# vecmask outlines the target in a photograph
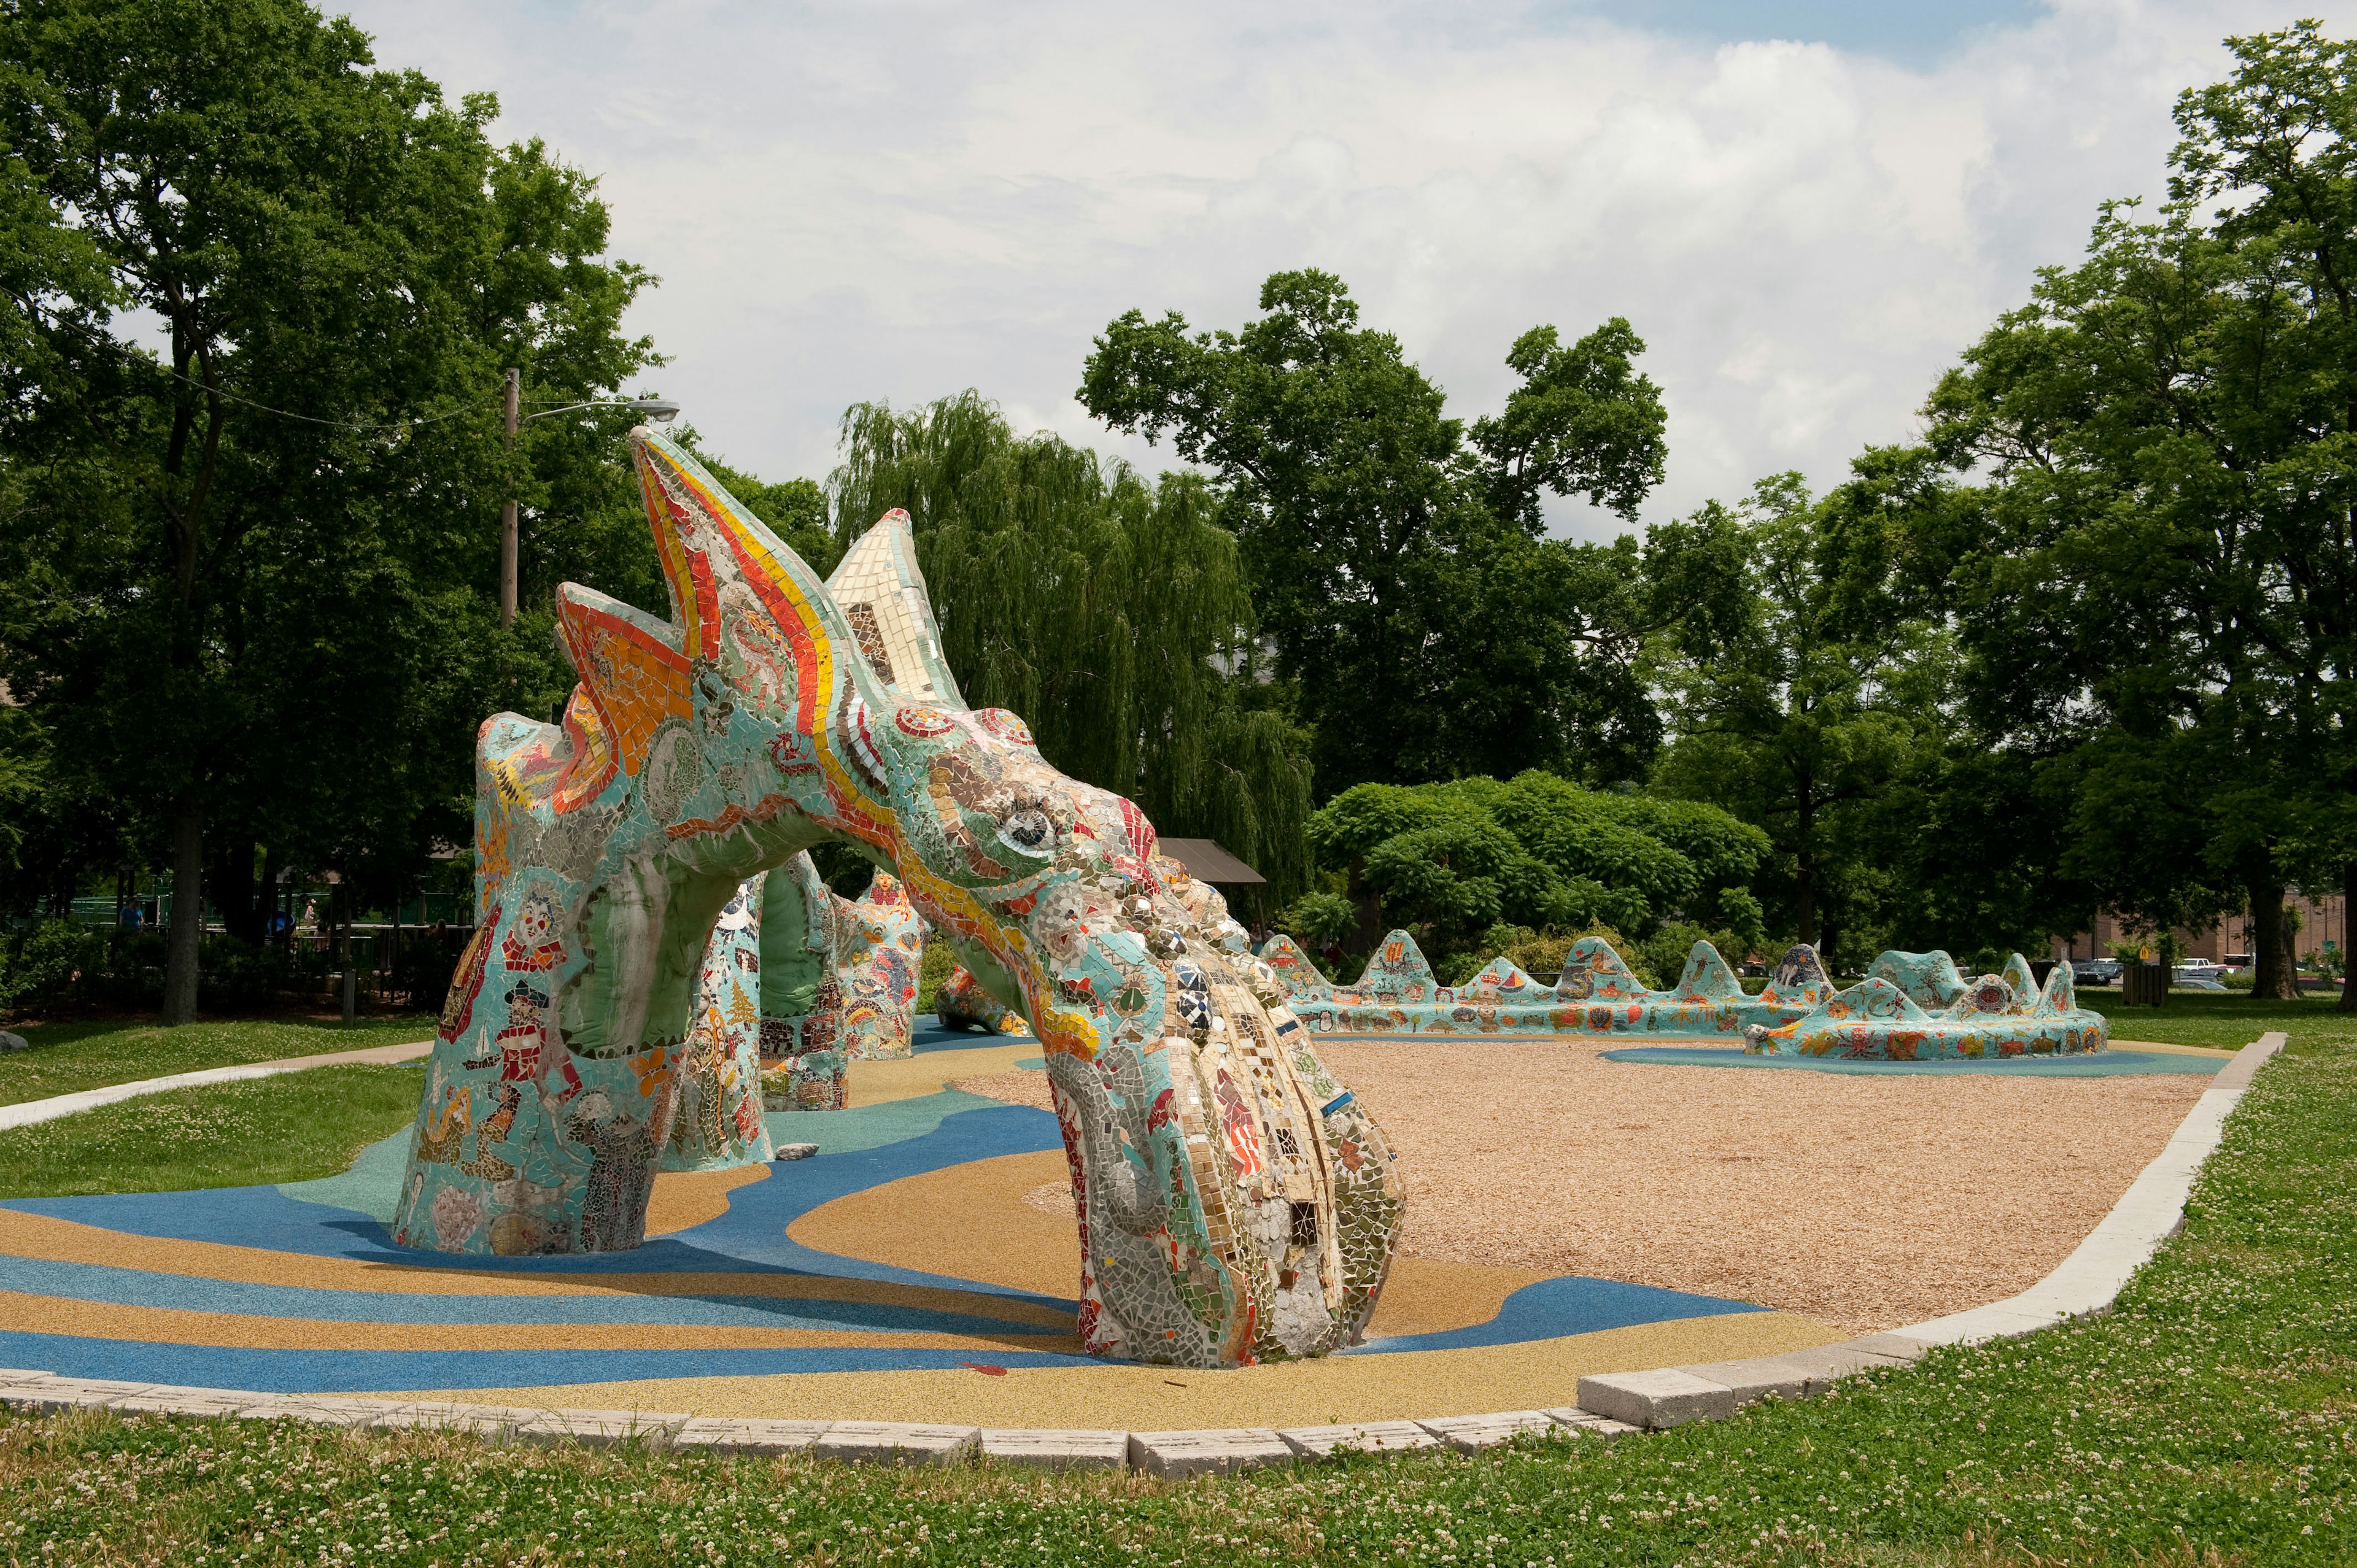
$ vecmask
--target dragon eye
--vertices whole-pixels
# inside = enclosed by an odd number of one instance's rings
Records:
[[[1004,842],[1022,853],[1036,855],[1045,855],[1052,850],[1055,836],[1053,826],[1046,813],[1037,807],[1017,810],[1006,817],[1000,825],[1000,836]]]

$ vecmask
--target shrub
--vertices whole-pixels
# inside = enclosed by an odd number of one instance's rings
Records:
[[[71,1001],[86,972],[101,969],[105,941],[104,933],[88,930],[69,920],[52,919],[35,927],[16,940],[0,972],[0,1004],[17,1011],[50,1009]]]
[[[1440,984],[1452,987],[1462,986],[1471,980],[1489,961],[1480,951],[1468,949],[1458,951],[1435,964],[1435,976]]]
[[[1305,894],[1279,915],[1276,927],[1297,940],[1305,949],[1314,951],[1351,928],[1357,914],[1348,898],[1337,893],[1316,891]]]
[[[914,1012],[920,1015],[934,1012],[934,995],[948,978],[958,960],[947,938],[927,942],[923,950],[919,983],[919,993],[913,1005]]]
[[[1696,941],[1708,940],[1732,966],[1740,964],[1755,943],[1747,941],[1739,932],[1728,929],[1712,930],[1685,920],[1666,923],[1641,944],[1639,954],[1630,955],[1633,970],[1641,957],[1644,969],[1651,972],[1656,988],[1671,988],[1682,978],[1691,949]]]
[[[1499,927],[1555,930],[1606,925],[1623,930],[1649,931],[1663,916],[1684,910],[1739,929],[1759,923],[1759,906],[1744,886],[1768,851],[1766,835],[1713,806],[1594,791],[1544,772],[1528,771],[1505,783],[1484,777],[1415,786],[1361,784],[1342,792],[1309,819],[1308,841],[1324,866],[1337,873],[1348,866],[1355,886],[1376,895],[1386,923],[1412,929],[1440,976],[1457,973],[1463,956],[1480,950],[1482,933]]]
[[[1491,960],[1501,955],[1538,980],[1550,983],[1558,975],[1575,942],[1592,936],[1605,940],[1630,965],[1633,975],[1642,983],[1654,984],[1641,949],[1611,926],[1592,921],[1582,928],[1553,927],[1542,932],[1526,928],[1498,924],[1484,933],[1480,950],[1469,955],[1470,966],[1464,969],[1463,977],[1469,979]]]
[[[288,963],[284,951],[274,944],[256,945],[232,936],[208,936],[203,945],[199,987],[201,1005],[216,1012],[242,1012],[265,1007],[274,1002],[288,978]]]

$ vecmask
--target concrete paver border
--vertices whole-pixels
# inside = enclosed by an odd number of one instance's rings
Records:
[[[2281,1050],[2288,1036],[2269,1031],[2223,1068],[2166,1146],[2077,1249],[2036,1286],[2005,1300],[1896,1330],[1775,1357],[1582,1377],[1577,1407],[1319,1427],[1128,1433],[700,1417],[679,1412],[505,1407],[157,1386],[0,1369],[0,1404],[40,1413],[98,1407],[128,1412],[307,1420],[352,1428],[463,1430],[506,1441],[598,1445],[637,1441],[659,1448],[766,1455],[790,1454],[903,1465],[948,1465],[982,1457],[1043,1466],[1114,1466],[1177,1478],[1340,1454],[1441,1448],[1470,1453],[1527,1434],[1608,1437],[1723,1417],[1761,1398],[1808,1398],[1858,1372],[1912,1364],[1934,1347],[2020,1335],[2107,1308],[2129,1278],[2179,1226],[2191,1186],[2258,1069]],[[263,1076],[251,1067],[215,1072]]]

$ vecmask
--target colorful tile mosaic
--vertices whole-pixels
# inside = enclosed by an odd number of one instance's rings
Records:
[[[501,714],[482,726],[478,755],[479,936],[462,962],[431,1062],[393,1231],[404,1245],[477,1254],[602,1252],[639,1246],[657,1160],[673,1140],[713,930],[733,899],[751,922],[747,882],[766,871],[758,913],[761,1056],[787,1071],[787,1098],[841,1099],[841,1054],[878,1046],[914,993],[916,919],[930,923],[969,971],[1023,1004],[1041,1041],[1071,1178],[1082,1253],[1078,1336],[1092,1353],[1201,1367],[1326,1353],[1359,1337],[1385,1277],[1404,1214],[1405,1187],[1373,1121],[1321,1067],[1273,971],[1257,961],[1217,893],[1156,854],[1156,831],[1131,802],[1055,772],[1015,714],[967,708],[945,663],[905,513],[887,514],[824,584],[673,442],[642,429],[631,440],[672,605],[664,620],[573,585],[559,591],[559,635],[581,681],[559,726]],[[847,918],[813,890],[805,849],[826,839],[853,843],[893,871],[906,906],[861,941],[878,961],[847,992],[832,967]],[[874,1003],[875,1040],[845,1040],[854,1010]]]
[[[845,1067],[850,1060],[906,1057],[913,1050],[913,1008],[921,958],[920,921],[896,879],[879,871],[866,895],[849,901],[829,890],[805,851],[777,871],[763,875],[764,919],[774,923],[777,934],[762,943],[760,1056],[764,1104],[772,1112],[841,1110],[846,1100]]]
[[[842,1011],[841,978],[835,968],[840,900],[828,888],[805,851],[764,876],[760,1045],[765,1107],[772,1111],[834,1111],[846,1104],[845,1056],[837,1040]]]
[[[848,1059],[878,1059],[906,1057],[912,1053],[914,1006],[922,959],[921,922],[901,886],[889,874],[878,871],[869,890],[857,901],[837,899],[835,965],[844,1012],[836,1038]]]
[[[1460,987],[1440,986],[1409,934],[1395,930],[1386,937],[1354,986],[1333,987],[1288,937],[1274,937],[1261,953],[1296,1015],[1313,1031],[1343,1034],[1546,1033],[1673,1039],[1737,1039],[1758,1054],[1799,1053],[1897,1061],[2067,1054],[2104,1049],[2107,1035],[2103,1015],[2076,1006],[2069,966],[2060,964],[2042,989],[2021,955],[2012,955],[2004,972],[1964,982],[1947,952],[1880,954],[1860,984],[1836,992],[1808,945],[1789,948],[1757,996],[1748,995],[1731,967],[1708,941],[1694,944],[1677,986],[1663,992],[1644,987],[1605,940],[1586,937],[1572,947],[1558,982],[1547,987],[1501,957]]]
[[[1947,953],[1912,954],[1888,952],[1877,960],[1877,972],[1799,1018],[1773,1028],[1755,1026],[1746,1031],[1747,1050],[1760,1055],[1791,1054],[1896,1062],[1964,1059],[2003,1060],[2104,1051],[2109,1041],[2104,1015],[2077,1005],[2071,965],[2058,962],[2043,988],[2038,985],[2025,959],[2013,954],[2004,972],[1962,981]],[[1935,998],[1953,981],[1947,1003],[1929,1012],[1916,995]],[[1921,974],[1914,993],[1890,975],[1904,972]],[[1910,970],[1908,961],[1932,961]]]
[[[956,1030],[978,1030],[1012,1035],[1029,1034],[1029,1026],[1018,1013],[990,994],[969,971],[960,965],[954,966],[934,994],[936,1018],[942,1028]]]
[[[1572,947],[1557,982],[1544,985],[1501,957],[1460,987],[1439,985],[1410,934],[1395,929],[1382,941],[1360,981],[1346,988],[1329,985],[1289,938],[1272,938],[1262,956],[1286,988],[1288,1004],[1307,1026],[1322,1034],[1542,1033],[1679,1038],[1741,1038],[1747,1026],[1782,1023],[1801,1016],[1834,993],[1811,948],[1797,945],[1784,955],[1759,996],[1747,995],[1730,967],[1708,942],[1695,943],[1677,987],[1655,992],[1636,980],[1616,951],[1601,938],[1583,938]]]
[[[701,1170],[728,1167],[771,1159],[773,1151],[764,1119],[761,1085],[759,976],[762,876],[746,880],[722,910],[705,950],[691,1028],[679,1055],[672,1129],[660,1163],[664,1170]]]
[[[1964,982],[1950,954],[1943,950],[1917,953],[1886,950],[1868,968],[1866,978],[1885,980],[1899,987],[1918,1006],[1928,1009],[1949,1006],[1964,991]]]

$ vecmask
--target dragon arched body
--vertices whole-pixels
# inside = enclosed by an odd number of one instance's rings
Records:
[[[500,714],[479,740],[479,934],[461,964],[434,1055],[395,1232],[405,1243],[462,1252],[575,1252],[636,1246],[654,1172],[676,1132],[683,1054],[695,1031],[708,938],[746,881],[826,839],[852,843],[896,875],[909,902],[981,981],[1030,1019],[1041,1039],[1071,1175],[1081,1253],[1081,1337],[1096,1352],[1195,1366],[1318,1354],[1356,1339],[1386,1275],[1404,1209],[1402,1184],[1374,1122],[1327,1073],[1216,894],[1155,855],[1156,832],[1132,802],[1056,772],[1013,713],[969,709],[945,667],[904,513],[887,516],[824,584],[674,444],[643,430],[633,434],[640,475],[673,603],[666,621],[571,585],[560,592],[559,633],[581,682],[558,726]],[[789,923],[764,897],[761,942]]]

